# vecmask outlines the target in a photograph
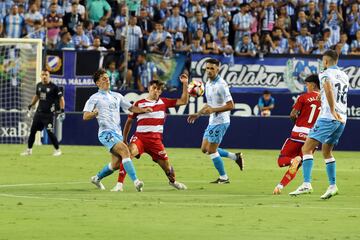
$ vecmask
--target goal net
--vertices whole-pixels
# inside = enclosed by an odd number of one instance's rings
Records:
[[[29,135],[32,121],[32,113],[27,111],[27,107],[35,93],[35,89],[36,83],[40,81],[40,76],[42,64],[42,43],[41,39],[14,39],[0,38],[0,143],[25,143]]]

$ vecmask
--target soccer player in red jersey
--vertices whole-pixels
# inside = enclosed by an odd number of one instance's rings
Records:
[[[281,150],[278,160],[279,167],[289,166],[289,168],[280,182],[275,188],[273,192],[274,195],[280,194],[282,190],[290,181],[294,179],[298,170],[301,165],[302,156],[301,149],[311,128],[312,128],[315,123],[320,111],[319,90],[320,88],[318,75],[310,75],[305,80],[307,91],[307,93],[300,95],[293,107],[289,117],[296,122],[289,138],[287,138]]]
[[[161,167],[169,180],[169,184],[175,188],[181,190],[187,189],[187,187],[182,183],[176,181],[175,176],[175,172],[172,166],[170,165],[166,151],[162,141],[163,127],[165,120],[167,109],[173,107],[187,104],[189,99],[188,89],[188,77],[185,73],[180,76],[180,81],[182,82],[183,86],[181,98],[177,99],[172,99],[160,97],[163,90],[164,85],[162,82],[154,80],[151,81],[148,88],[149,94],[146,98],[138,101],[134,104],[135,106],[152,108],[153,112],[142,114],[130,114],[125,124],[123,132],[124,140],[127,143],[128,136],[133,122],[136,118],[137,122],[137,126],[135,134],[131,137],[129,147],[131,155],[139,158],[144,152],[150,155],[154,161]],[[118,182],[112,191],[123,191],[123,184],[126,172],[122,166],[120,166]]]

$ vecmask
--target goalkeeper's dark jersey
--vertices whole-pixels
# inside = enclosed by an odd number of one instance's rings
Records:
[[[59,100],[63,95],[62,91],[59,88],[59,87],[51,82],[48,84],[44,84],[40,82],[40,83],[37,84],[36,89],[36,94],[39,98],[39,104],[37,110],[37,112],[42,113],[50,113],[55,112],[56,108],[59,104]]]

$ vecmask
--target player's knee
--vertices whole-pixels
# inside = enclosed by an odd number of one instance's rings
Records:
[[[115,161],[117,162],[112,162],[111,166],[112,165],[113,170],[116,170],[120,168],[120,165],[121,161]]]
[[[131,144],[130,143],[129,149],[131,156],[135,156],[138,155],[138,150],[136,146],[137,145]]]
[[[306,154],[312,154],[311,150],[310,152],[307,146],[305,145],[303,145],[301,149],[301,151],[303,155]]]
[[[209,155],[213,154],[217,152],[217,150],[212,149],[208,149],[207,152],[208,156]]]
[[[112,149],[113,152],[118,155],[122,157],[122,158],[126,158],[130,156],[130,154],[129,150],[125,144],[121,142],[118,142]]]

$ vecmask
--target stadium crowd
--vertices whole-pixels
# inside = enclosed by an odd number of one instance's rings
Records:
[[[131,0],[124,1],[109,0],[0,0],[0,29],[1,37],[17,38],[22,37],[43,39],[48,49],[66,49],[112,51],[123,51],[125,47],[126,32],[125,28],[126,14],[129,13],[127,37],[129,53],[135,56],[142,51],[159,53],[166,57],[170,57],[179,52],[194,52],[208,54],[223,54],[227,56],[260,56],[267,53],[280,54],[322,54],[328,49],[336,49],[340,55],[360,55],[360,0],[281,0],[277,1],[267,0]]]

